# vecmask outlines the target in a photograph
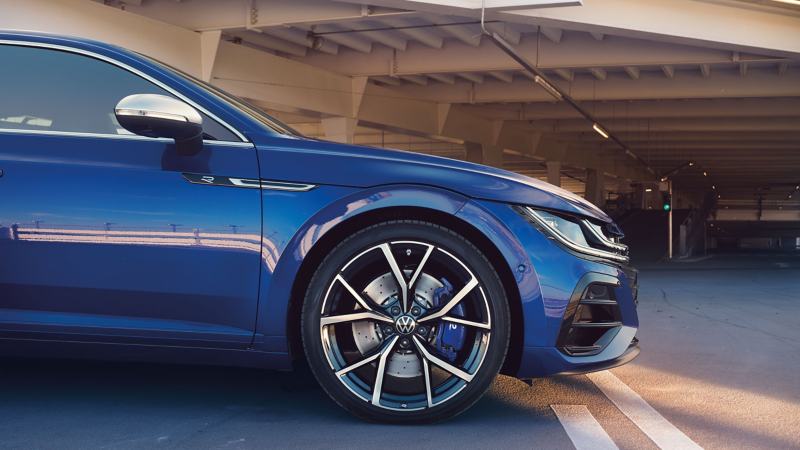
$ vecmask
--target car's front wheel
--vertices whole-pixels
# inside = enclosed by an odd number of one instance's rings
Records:
[[[352,235],[333,250],[320,265],[308,288],[303,309],[303,340],[309,363],[318,380],[331,397],[350,412],[371,421],[389,423],[432,423],[447,419],[465,410],[479,399],[491,385],[503,364],[509,341],[509,309],[501,281],[486,257],[473,245],[458,234],[433,224],[414,221],[396,221],[371,226]]]

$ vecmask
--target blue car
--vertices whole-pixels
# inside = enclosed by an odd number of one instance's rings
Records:
[[[621,230],[599,209],[571,193],[527,177],[497,169],[420,154],[323,142],[308,138],[243,101],[158,61],[108,44],[73,37],[19,32],[0,33],[0,294],[0,355],[226,365],[290,370],[294,359],[305,358],[322,386],[343,408],[367,420],[386,423],[432,423],[452,417],[476,402],[500,373],[524,379],[596,371],[624,364],[637,356],[636,270],[630,266]]]

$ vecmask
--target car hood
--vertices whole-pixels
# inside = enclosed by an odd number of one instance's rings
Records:
[[[487,166],[424,154],[362,146],[338,144],[309,139],[268,135],[250,135],[259,150],[259,160],[264,177],[279,180],[358,187],[370,187],[393,184],[418,184],[439,187],[458,192],[472,198],[560,210],[595,218],[608,223],[613,222],[604,212],[586,200],[558,187],[523,175]]]

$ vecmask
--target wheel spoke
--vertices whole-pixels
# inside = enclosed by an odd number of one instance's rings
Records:
[[[399,336],[395,336],[381,351],[377,370],[376,378],[373,390],[372,403],[373,405],[380,406],[380,399],[386,367],[386,361],[393,349],[395,344],[399,338]]]
[[[427,400],[427,404],[429,408],[433,408],[433,401],[431,387],[430,371],[429,364],[426,358],[421,358],[423,363],[423,368],[425,379],[426,392]]]
[[[415,335],[413,338],[416,346],[424,358],[448,372],[469,383],[474,378],[474,374],[471,375],[447,362],[434,356],[429,352],[426,349],[423,343]]]
[[[418,278],[422,272],[423,267],[430,256],[434,249],[434,246],[428,244],[426,252],[421,261],[417,267],[410,280],[408,284],[409,288],[413,287]]]
[[[386,341],[379,351],[374,352],[373,354],[360,360],[359,362],[351,364],[339,370],[335,374],[340,377],[352,371],[369,363],[382,356],[383,352],[385,348],[393,346],[398,336],[395,336],[392,340]]]
[[[399,289],[400,289],[402,297],[403,313],[408,312],[408,285],[404,276],[391,252],[391,249],[388,243],[380,244],[380,246],[390,266]]]
[[[439,310],[432,314],[418,319],[418,322],[423,322],[439,318],[444,316],[452,309],[468,294],[478,285],[477,279],[473,277],[468,283]]]
[[[452,322],[474,327],[485,329],[491,329],[491,325],[488,323],[483,323],[471,321],[453,317],[448,316],[444,316],[440,318],[444,321]]]
[[[369,311],[373,311],[373,308],[367,304],[367,303],[359,293],[358,294],[347,281],[340,275],[337,275],[335,280],[338,280],[356,299],[359,304],[364,308]]]
[[[324,317],[320,318],[320,326],[323,327],[329,325],[346,322],[351,322],[361,320],[372,320],[384,322],[393,323],[392,319],[383,315],[370,311],[364,311],[355,313]]]

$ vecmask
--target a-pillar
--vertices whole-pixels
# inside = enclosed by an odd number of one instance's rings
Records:
[[[587,177],[586,178],[585,199],[597,206],[605,206],[604,183],[604,173],[595,169],[586,168]]]
[[[561,187],[561,161],[546,161],[547,171],[547,182],[557,187]]]
[[[325,118],[321,119],[326,139],[333,142],[348,144],[354,144],[354,137],[357,120],[352,118],[342,117],[333,117],[331,118]]]
[[[503,168],[503,148],[486,144],[472,143],[467,142],[464,145],[466,152],[466,161],[499,168]]]

